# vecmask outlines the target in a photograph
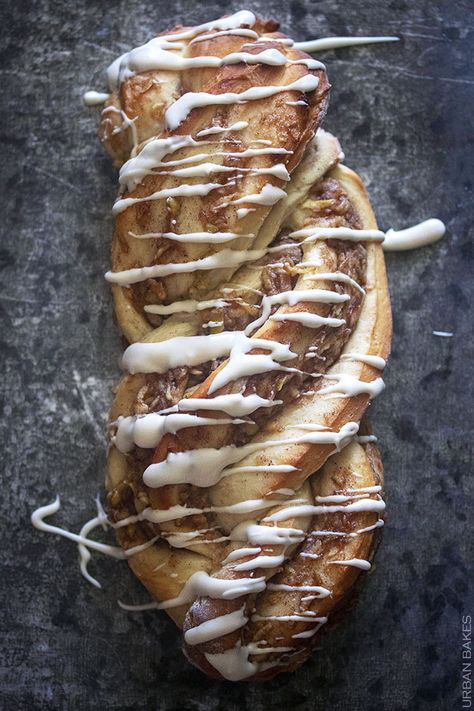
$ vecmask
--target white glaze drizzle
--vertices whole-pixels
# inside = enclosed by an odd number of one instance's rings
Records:
[[[270,447],[291,444],[333,444],[337,449],[347,445],[353,436],[358,430],[358,423],[351,422],[346,424],[337,432],[327,431],[321,431],[318,426],[309,429],[299,436],[278,440],[269,440],[262,442],[251,443],[237,447],[233,445],[224,446],[218,449],[204,448],[175,453],[169,453],[166,459],[162,462],[150,464],[144,471],[143,480],[148,487],[155,488],[170,484],[191,483],[199,487],[207,487],[215,484],[226,475],[225,468],[229,465],[240,461],[247,455]]]
[[[234,570],[239,571],[245,571],[259,569],[259,568],[268,569],[279,567],[284,562],[286,557],[283,553],[279,555],[259,555],[250,560],[234,565]]]
[[[223,207],[233,204],[234,205],[246,204],[246,203],[270,206],[275,204],[287,196],[286,192],[283,190],[270,184],[266,184],[259,193],[244,195],[243,197],[223,203]]]
[[[259,547],[254,549],[256,553],[260,553],[262,546],[283,546],[282,554],[274,555],[259,555],[249,560],[234,566],[234,570],[238,571],[253,570],[260,568],[266,569],[279,567],[287,557],[286,553],[287,549],[303,541],[305,537],[304,531],[300,529],[272,526],[259,525],[253,521],[245,521],[236,525],[230,534],[230,539],[234,541],[239,540],[245,541]],[[245,547],[233,551],[226,559],[223,564],[251,555],[252,549]]]
[[[152,138],[145,143],[138,154],[130,158],[124,163],[120,169],[119,176],[119,185],[122,190],[126,189],[130,191],[137,187],[142,181],[145,176],[151,173],[154,168],[161,163],[164,157],[179,150],[186,147],[198,145],[207,145],[195,141],[191,135],[178,135],[164,138]]]
[[[230,552],[226,558],[222,562],[223,565],[233,562],[243,557],[259,554],[261,551],[261,547],[243,547]]]
[[[383,527],[385,524],[383,519],[378,519],[375,523],[371,525],[364,528],[360,529],[355,532],[349,534],[349,536],[353,537],[357,535],[375,530],[375,529]]]
[[[179,234],[171,232],[151,233],[137,234],[129,232],[129,236],[139,239],[153,239],[162,238],[183,243],[197,243],[218,244],[227,242],[241,238],[250,238],[255,235],[249,234],[239,234],[231,232],[196,232]]]
[[[183,122],[194,108],[215,105],[226,105],[269,98],[279,93],[289,91],[312,92],[318,87],[319,79],[309,74],[287,85],[253,87],[240,93],[229,92],[221,94],[212,94],[204,92],[189,92],[183,95],[168,108],[165,113],[165,120],[168,130],[174,130]]]
[[[199,163],[198,165],[169,171],[156,172],[155,175],[167,175],[171,177],[181,177],[185,178],[204,177],[208,177],[216,173],[249,173],[253,176],[258,175],[270,175],[284,181],[290,181],[290,176],[284,164],[277,164],[273,166],[262,168],[237,168],[233,166],[227,166],[210,162],[212,163]],[[264,186],[258,202],[261,204],[275,204],[273,203],[263,202],[263,190],[273,186]],[[257,202],[249,198],[258,196],[248,196],[248,198],[242,198],[242,201],[249,202]],[[237,201],[233,201],[227,204],[237,204]],[[287,196],[285,192],[280,191],[284,193],[283,197]]]
[[[376,529],[384,526],[384,520],[379,517],[375,523],[371,525],[353,532],[338,531],[318,530],[312,530],[312,535],[319,537],[342,537],[353,538],[358,536],[364,533],[369,532]],[[356,498],[355,496],[350,498]]]
[[[211,398],[186,398],[181,400],[174,406],[166,410],[167,413],[175,409],[181,411],[209,410],[216,411],[221,411],[233,417],[240,417],[251,414],[260,408],[268,408],[282,404],[282,400],[272,400],[263,398],[256,394],[245,395],[234,393],[224,394]]]
[[[244,218],[245,217],[250,213],[255,211],[257,209],[255,208],[238,208],[236,211],[236,215],[239,220]]]
[[[120,600],[116,600],[119,606],[122,610],[129,612],[140,612],[159,609],[158,606],[159,604],[155,602],[148,603],[135,605],[133,604],[129,604],[125,603]]]
[[[282,361],[291,359],[296,356],[287,346],[276,341],[254,338],[248,338],[244,336],[235,341],[230,352],[229,358],[225,365],[215,375],[208,389],[209,395],[233,381],[238,379],[272,371],[299,372],[298,369],[282,366]],[[267,349],[269,353],[252,354],[248,352],[255,348]]]
[[[124,163],[120,170],[119,177],[119,184],[122,191],[126,189],[130,191],[136,188],[146,176],[153,174],[155,169],[160,168],[167,169],[178,166],[184,166],[216,157],[237,158],[241,159],[266,155],[288,155],[292,152],[284,148],[270,146],[259,148],[248,148],[241,151],[219,151],[198,153],[179,159],[163,161],[165,157],[187,147],[196,147],[201,148],[211,143],[207,141],[197,141],[190,135],[178,135],[165,138],[153,138],[147,141],[139,152]],[[237,172],[238,168],[233,168]]]
[[[384,251],[397,251],[413,249],[433,243],[442,238],[445,233],[445,224],[435,218],[431,218],[421,223],[401,231],[389,230],[385,233],[379,230],[361,230],[343,227],[329,228],[316,228],[312,227],[300,229],[290,233],[289,237],[296,239],[303,238],[303,243],[310,243],[318,240],[331,239],[339,239],[347,241],[353,241],[382,242]],[[298,266],[305,266],[304,262]]]
[[[242,466],[227,468],[226,471],[226,476],[244,473],[258,473],[263,472],[267,473],[271,472],[276,473],[290,473],[297,470],[297,467],[290,465],[250,465],[248,466]],[[274,490],[276,491],[271,493],[286,493],[282,490]]]
[[[79,533],[81,537],[87,538],[90,533],[97,528],[100,527],[104,530],[106,530],[107,524],[107,516],[98,497],[96,499],[97,515],[93,518],[84,524]],[[91,555],[87,547],[81,542],[78,547],[80,562],[80,569],[82,576],[95,587],[101,589],[101,583],[90,574],[87,566],[91,559]]]
[[[257,54],[245,52],[233,52],[222,57],[201,55],[196,57],[185,57],[168,50],[176,48],[167,44],[167,48],[160,37],[156,37],[144,45],[140,46],[121,56],[111,64],[107,71],[110,90],[115,90],[126,80],[140,73],[153,70],[162,71],[185,71],[190,69],[211,68],[216,68],[239,63],[244,63],[249,65],[260,64],[271,66],[281,66],[299,64],[305,65],[310,70],[320,69],[324,66],[316,60],[308,59],[289,60],[278,50],[274,48],[264,50]]]
[[[137,73],[157,69],[171,69],[172,59],[167,62],[168,66],[159,63],[163,60],[162,53],[167,49],[180,49],[184,46],[176,42],[180,40],[192,40],[210,30],[218,29],[225,31],[239,31],[242,24],[252,26],[255,22],[255,15],[247,11],[241,11],[231,16],[193,27],[183,32],[160,36],[152,39],[147,43],[120,56],[110,65],[107,71],[108,82],[111,90],[117,89],[121,82]]]
[[[276,38],[272,37],[272,38],[263,35],[257,39],[256,42],[262,43],[263,42],[268,42],[270,38],[272,41],[276,42],[285,46],[292,47],[294,44],[294,40],[290,38],[284,38],[280,37]]]
[[[441,337],[448,338],[452,337],[454,334],[453,332],[439,331],[433,330],[432,333],[435,336]]]
[[[206,652],[205,656],[208,662],[226,679],[230,681],[237,681],[242,680],[254,675],[259,670],[259,665],[248,660],[252,649],[248,646],[242,646],[240,641],[236,646],[221,653],[211,654]]]
[[[385,509],[385,504],[383,500],[367,499],[362,499],[353,503],[345,505],[323,505],[319,506],[315,505],[304,504],[296,506],[290,506],[281,511],[276,512],[267,516],[265,520],[272,522],[278,522],[288,518],[309,516],[334,513],[339,512],[383,512]]]
[[[366,560],[355,558],[347,560],[337,560],[329,561],[329,564],[336,565],[341,565],[355,567],[366,571],[370,570],[371,566],[370,562]]]
[[[215,20],[188,28],[180,32],[171,34],[164,35],[164,39],[171,42],[179,40],[191,40],[207,32],[222,30],[224,31],[237,29],[238,31],[243,26],[253,27],[256,22],[256,17],[252,12],[245,10],[240,10],[232,15],[221,17]]]
[[[303,280],[306,281],[313,280],[331,281],[345,283],[354,287],[363,294],[365,294],[364,288],[348,275],[342,272],[332,272],[328,273],[317,273],[304,275]],[[299,271],[299,267],[308,267],[319,266],[319,263],[309,261],[299,262],[295,271]]]
[[[209,256],[193,261],[173,263],[158,264],[115,272],[110,271],[106,272],[105,277],[107,281],[125,286],[152,278],[162,277],[177,273],[187,273],[199,270],[209,270],[239,266],[247,262],[255,261],[270,253],[287,250],[288,245],[284,244],[257,250],[234,250],[226,248]],[[208,186],[180,186],[184,188],[190,187],[195,188]]]
[[[268,583],[266,588],[270,591],[294,592],[312,592],[317,593],[317,599],[323,599],[331,595],[331,591],[326,588],[321,586],[303,585],[296,585],[282,584]]]
[[[269,146],[258,148],[249,148],[239,151],[218,151],[193,154],[184,158],[157,162],[152,167],[160,167],[164,168],[173,167],[181,165],[185,165],[217,156],[243,158],[254,157],[264,155],[289,155],[293,152],[277,145],[276,147]],[[203,141],[188,144],[199,147],[208,145],[212,142]],[[151,139],[149,143],[151,144],[155,141],[160,141],[166,139]],[[136,156],[138,158],[140,154]]]
[[[304,532],[300,529],[260,525],[252,521],[244,521],[233,528],[229,536],[230,540],[235,541],[246,541],[256,546],[284,545],[288,546],[300,542],[304,539]]]
[[[366,498],[363,493],[358,494],[336,494],[320,496],[315,496],[315,501],[318,503],[341,503],[357,499]]]
[[[196,135],[198,137],[203,137],[216,134],[243,130],[249,126],[249,122],[245,121],[240,121],[226,127],[224,126],[212,126],[208,128],[200,130]]]
[[[313,637],[319,630],[323,623],[320,623],[318,626],[313,629],[309,630],[306,630],[302,632],[298,633],[292,635],[292,639],[305,639]]]
[[[292,321],[298,323],[307,328],[318,328],[325,326],[336,328],[344,325],[345,321],[344,319],[340,319],[329,317],[325,317],[307,312],[297,312],[293,313],[278,313],[270,317],[270,320],[279,321]]]
[[[214,190],[225,188],[225,184],[215,183],[205,183],[207,184],[185,185],[180,185],[177,187],[164,189],[155,192],[145,197],[139,198],[120,198],[115,201],[112,210],[113,215],[115,216],[123,212],[129,207],[133,205],[151,201],[166,199],[170,197],[202,197],[207,195]]]
[[[383,488],[379,485],[373,485],[375,486],[360,487],[354,488],[350,488],[346,490],[348,494],[355,493],[379,493],[382,489]]]
[[[385,233],[379,230],[371,229],[357,229],[345,227],[335,227],[331,228],[327,227],[309,227],[290,232],[289,237],[294,238],[304,238],[303,243],[311,243],[318,240],[335,239],[340,239],[346,241],[352,241],[383,242],[385,238]]]
[[[261,641],[263,642],[251,643],[248,645],[250,654],[255,655],[266,655],[270,653],[283,653],[288,652],[293,650],[293,647],[271,647],[267,646],[261,647],[257,646],[260,644],[267,644],[266,640]],[[262,668],[263,668],[269,664],[261,664]]]
[[[136,554],[146,550],[154,545],[155,541],[156,543],[161,536],[157,535],[141,544],[131,547],[125,550],[125,557],[128,558]]]
[[[205,596],[215,599],[231,600],[244,595],[252,594],[256,594],[263,591],[266,586],[265,577],[241,578],[233,580],[231,579],[221,579],[214,577],[203,571],[198,571],[190,576],[183,586],[178,596],[164,601],[155,605],[156,609],[168,609],[191,603],[198,597]]]
[[[444,236],[446,229],[444,223],[440,220],[435,218],[431,218],[414,226],[398,231],[391,229],[387,231],[383,245],[384,251],[397,251],[414,249],[434,243],[438,241]]]
[[[335,374],[333,375],[324,375],[324,378],[335,382],[325,386],[319,390],[319,394],[328,396],[332,398],[354,397],[363,394],[368,394],[370,399],[372,399],[379,395],[386,387],[382,378],[377,378],[369,382],[361,380],[354,375],[346,374]]]
[[[161,315],[168,315],[178,313],[193,313],[197,311],[205,310],[211,308],[223,308],[231,301],[242,301],[239,299],[229,299],[217,298],[213,299],[200,301],[192,300],[185,300],[179,301],[166,305],[162,304],[154,305],[145,305],[144,310],[150,313]]]
[[[247,623],[248,619],[245,613],[245,605],[237,610],[206,621],[198,625],[187,630],[184,634],[185,642],[191,646],[204,643],[226,635],[239,629]]]
[[[307,558],[315,560],[320,558],[322,556],[319,554],[306,552],[302,552],[298,554],[303,558]]]
[[[165,461],[149,465],[145,471],[143,477],[145,484],[153,488],[170,484],[191,483],[196,486],[206,487],[214,485],[223,477],[223,470],[230,464],[240,461],[248,454],[257,450],[254,445],[244,445],[245,449],[230,445],[219,449],[205,448],[183,452],[170,453]]]
[[[250,333],[264,324],[270,316],[272,307],[284,305],[294,306],[302,302],[315,303],[325,303],[329,304],[336,303],[340,303],[350,300],[349,295],[323,289],[302,289],[300,290],[286,291],[271,295],[264,295],[261,301],[261,315],[246,327],[245,333]]]
[[[123,286],[141,282],[151,278],[159,278],[179,273],[187,273],[195,271],[205,271],[235,267],[250,261],[254,261],[264,257],[268,250],[233,250],[226,248],[218,252],[203,258],[186,262],[159,264],[115,272],[109,271],[104,275],[107,281]]]
[[[275,361],[275,368],[282,361],[295,357],[286,345],[266,339],[250,338],[241,332],[224,331],[220,333],[201,336],[188,336],[171,338],[165,341],[153,343],[144,343],[138,342],[131,345],[125,350],[122,360],[122,366],[130,373],[164,373],[168,370],[180,366],[195,366],[230,354],[238,345],[238,352],[244,354],[254,348],[268,349],[270,353],[264,356],[268,361],[268,369],[272,368],[270,360]],[[252,356],[259,364],[264,361],[257,361],[258,356]],[[213,381],[212,386],[216,383],[217,375]],[[209,393],[217,388],[213,386]],[[243,366],[241,373],[245,370]]]
[[[130,557],[149,548],[158,540],[159,536],[154,537],[143,543],[125,550],[119,547],[101,543],[90,539],[86,536],[99,525],[117,527],[104,519],[103,509],[97,500],[98,516],[85,523],[80,534],[75,534],[65,529],[44,523],[44,518],[57,512],[60,508],[59,496],[55,501],[48,505],[36,509],[31,516],[31,521],[34,527],[42,531],[58,535],[77,543],[80,553],[80,569],[85,578],[97,587],[102,587],[87,571],[87,565],[90,559],[84,550],[86,547],[109,556],[122,560]]]
[[[210,334],[206,336],[194,336],[174,337],[162,342],[152,343],[135,343],[129,346],[125,351],[122,358],[122,367],[132,374],[140,372],[145,373],[164,373],[173,368],[180,366],[186,366],[190,367],[228,355],[237,337],[235,332],[223,332],[216,334]]]
[[[88,107],[103,104],[111,96],[107,93],[103,93],[95,91],[86,91],[83,96],[83,101],[84,105]]]
[[[257,39],[258,35],[255,31],[247,29],[232,29],[230,30],[225,30],[199,36],[191,40],[190,45],[224,36],[237,36],[248,37],[253,39]]]
[[[316,613],[310,611],[306,611],[299,614],[283,615],[274,615],[262,616],[258,614],[252,615],[252,621],[266,621],[270,620],[288,622],[304,622],[325,623],[328,619],[325,617],[320,617],[316,616]]]
[[[300,42],[293,42],[292,46],[296,49],[310,53],[332,49],[380,43],[387,43],[399,41],[400,38],[395,36],[361,36],[359,37],[330,37]]]
[[[379,370],[383,370],[386,365],[385,359],[379,356],[373,355],[369,355],[361,353],[353,352],[349,352],[341,355],[340,360],[356,360],[371,366]]]
[[[223,536],[216,538],[205,539],[200,535],[213,530],[215,527],[207,529],[199,529],[191,531],[179,531],[171,533],[162,531],[161,534],[170,546],[177,548],[189,547],[194,545],[209,544],[214,544],[227,541],[229,537]]]
[[[282,503],[281,499],[260,499],[244,500],[233,504],[220,506],[210,506],[202,508],[196,508],[180,505],[176,505],[164,510],[155,509],[148,507],[138,514],[130,516],[112,525],[115,528],[120,528],[130,524],[145,521],[156,523],[168,522],[189,516],[206,513],[246,514],[271,508]]]
[[[126,112],[113,106],[109,106],[102,110],[102,115],[109,113],[114,113],[119,114],[122,120],[121,126],[116,126],[112,131],[112,136],[127,129],[130,129],[132,140],[132,154],[134,154],[138,147],[138,136],[137,129],[135,125],[136,117],[132,119],[126,113]]]
[[[73,533],[65,529],[46,523],[44,519],[58,512],[60,508],[60,500],[58,495],[55,500],[50,504],[38,508],[31,514],[31,522],[33,526],[39,530],[61,536],[70,540],[78,544],[81,544],[106,555],[119,559],[125,559],[126,555],[122,548],[101,543],[90,539],[85,536]]]
[[[243,423],[246,420],[206,418],[194,415],[177,413],[173,414],[148,413],[140,416],[120,416],[116,423],[117,429],[112,441],[119,450],[124,453],[131,451],[134,445],[144,448],[155,448],[166,433],[175,434],[182,429],[193,427]]]

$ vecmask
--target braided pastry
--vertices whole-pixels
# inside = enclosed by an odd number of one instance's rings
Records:
[[[111,411],[107,481],[109,517],[136,576],[183,630],[186,656],[208,675],[230,679],[265,679],[297,667],[307,658],[318,630],[350,597],[361,572],[368,569],[382,521],[382,468],[376,446],[358,426],[371,399],[384,387],[380,375],[390,348],[391,318],[381,239],[364,187],[356,174],[342,165],[339,141],[318,127],[325,112],[329,87],[323,67],[276,32],[277,24],[239,13],[199,28],[176,28],[154,40],[153,51],[145,46],[124,56],[108,70],[114,89],[103,112],[99,135],[120,170],[121,191],[114,208],[116,220],[110,273],[118,324],[130,343],[122,360],[127,373],[119,383]]]

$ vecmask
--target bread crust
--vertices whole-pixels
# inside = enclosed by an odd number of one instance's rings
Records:
[[[228,635],[208,645],[184,646],[184,650],[189,659],[205,673],[214,678],[223,678],[209,660],[214,655],[221,655],[240,643],[249,649],[248,659],[255,667],[255,672],[245,679],[249,681],[266,681],[281,673],[293,672],[307,660],[314,646],[326,632],[326,623],[316,625],[312,617],[327,618],[330,624],[335,615],[340,616],[351,603],[366,572],[355,566],[334,564],[335,560],[356,560],[373,561],[382,529],[378,527],[359,535],[355,532],[383,523],[383,519],[371,512],[353,513],[342,513],[318,515],[309,523],[307,537],[271,580],[273,586],[283,585],[293,589],[276,590],[269,587],[252,602],[253,612],[240,640],[237,633],[233,637]],[[373,443],[361,445],[354,441],[341,452],[329,458],[321,470],[310,477],[310,484],[314,496],[325,496],[358,488],[380,487],[380,496],[383,492],[383,470],[379,451]],[[199,599],[188,610],[184,623],[184,630],[189,629],[197,619],[202,620],[202,607],[206,616],[228,613],[230,606],[221,607],[221,601],[211,601],[212,609],[206,609],[210,603],[209,599]],[[311,600],[307,590],[298,591],[298,587],[322,587],[332,594]],[[292,651],[261,653],[266,647],[273,649],[286,649]],[[277,619],[291,617],[296,611],[301,619]],[[258,650],[258,654],[251,654],[252,647]]]
[[[312,502],[315,493],[350,487],[350,474],[362,467],[364,474],[362,486],[380,485],[381,467],[376,451],[371,447],[350,446],[339,455],[330,456],[335,451],[332,445],[286,445],[265,450],[265,440],[283,438],[298,426],[317,421],[336,431],[349,421],[359,422],[369,402],[368,394],[327,401],[316,393],[289,405],[268,423],[252,440],[262,442],[262,451],[243,460],[240,465],[290,464],[298,470],[296,474],[266,474],[257,478],[238,474],[222,480],[208,492],[213,506],[228,505],[241,500],[243,490],[248,499],[267,497],[270,492],[287,486],[297,491],[297,498]],[[188,577],[199,569],[218,577],[232,576],[232,566],[222,566],[223,548],[221,543],[207,542],[189,549],[175,550],[163,541],[129,558],[130,567],[158,601],[178,597]],[[383,256],[379,245],[370,242],[367,247],[367,291],[357,324],[345,348],[386,358],[389,353],[391,330],[390,307]],[[289,626],[287,622],[263,624],[250,622],[250,628],[205,645],[186,647],[186,653],[194,663],[211,676],[220,676],[205,655],[221,654],[235,646],[237,636],[244,634],[240,641],[256,643],[260,640],[308,631],[306,623],[298,622]],[[316,565],[304,570],[295,566],[291,556],[277,579],[290,573],[301,581],[312,575],[313,584],[318,575],[331,580],[335,593],[321,606],[321,615],[330,614],[348,600],[361,571],[353,567],[329,566],[327,550],[323,556],[324,570]],[[200,598],[191,605],[166,610],[178,625],[190,629],[218,616],[234,611],[243,600],[229,601]],[[364,229],[376,228],[376,223],[360,178],[348,168],[338,165],[327,172],[326,177],[338,182],[349,197]],[[263,656],[252,679],[261,680],[298,667],[310,653],[313,637],[302,637],[297,650],[274,665],[275,654]],[[125,376],[118,390],[111,413],[111,419],[131,413],[143,375]],[[129,457],[112,447],[109,456],[107,488],[112,493],[120,483],[130,477]],[[360,539],[351,539],[353,545],[336,549],[352,553],[349,557],[369,559],[379,531],[375,530]],[[164,324],[147,338],[151,341],[196,331],[192,323],[185,320]],[[354,517],[328,518],[327,524],[361,528],[373,524],[374,514],[362,513]],[[264,594],[256,610],[290,609],[294,600],[291,596],[281,602],[272,594]],[[360,362],[351,364],[351,373],[361,380],[370,381],[379,374],[376,368]],[[221,531],[230,531],[242,518],[225,514],[216,516],[215,521]],[[150,533],[137,525],[133,540],[126,542],[118,531],[120,541],[126,548],[149,539]],[[170,493],[160,489],[149,492],[151,501],[162,509]],[[308,533],[313,525],[310,519],[300,519],[283,521],[282,526],[303,528]],[[193,393],[195,397],[204,397],[216,371]],[[182,448],[193,431],[189,429],[179,434]],[[281,548],[266,546],[267,555],[278,555]],[[342,369],[339,359],[328,373],[328,377]],[[281,336],[281,324],[273,324],[274,338]],[[310,541],[326,550],[326,542],[314,537]],[[157,568],[173,572],[173,577],[155,572]],[[167,434],[159,446],[170,447]],[[265,512],[268,516],[277,511],[276,507]],[[250,664],[256,663],[255,657],[249,654]],[[298,209],[305,205],[306,194]],[[128,513],[132,514],[138,509],[133,507]],[[335,549],[330,549],[333,558]]]
[[[241,499],[241,492],[245,491],[248,499],[256,499],[268,496],[269,492],[286,487],[296,489],[316,471],[320,469],[334,452],[334,445],[306,444],[284,445],[265,450],[265,440],[283,440],[300,425],[307,425],[313,422],[323,423],[333,431],[338,431],[349,422],[360,422],[369,402],[369,396],[364,394],[334,401],[323,400],[317,393],[285,408],[281,415],[271,420],[267,428],[258,434],[255,439],[262,442],[262,451],[241,461],[240,466],[286,464],[295,467],[296,473],[275,474],[271,473],[256,478],[249,475],[236,475],[222,480],[212,488],[211,499],[214,506],[234,503]],[[345,349],[348,352],[355,351],[387,358],[389,354],[391,334],[391,314],[383,255],[380,245],[370,244],[367,249],[368,255],[368,289],[358,323]],[[342,166],[338,166],[330,172],[345,188],[363,221],[363,227],[368,229],[377,227],[362,181],[354,172]],[[216,616],[228,614],[236,609],[236,602],[216,601],[206,598],[196,601],[189,612],[184,626],[195,627]],[[205,653],[216,654],[236,646],[238,631],[233,637],[229,635],[205,648],[206,652],[194,647],[186,646],[186,652],[193,662],[205,671],[210,673]],[[353,365],[352,373],[361,380],[371,381],[377,373],[373,367],[361,362]],[[218,517],[219,522],[225,529],[229,529],[238,522],[236,517]],[[226,577],[235,574],[231,566],[223,567],[216,575]],[[302,652],[299,656],[295,655],[289,669],[295,668],[307,654]],[[278,555],[282,549],[266,547],[266,555]],[[341,360],[328,372],[329,376],[341,371]],[[273,672],[268,671],[264,676],[272,676]],[[281,526],[290,526],[289,522],[283,522]],[[343,591],[336,598],[344,597]],[[223,647],[215,647],[222,642]]]
[[[132,235],[175,232],[184,233],[223,229],[238,235],[255,235],[232,241],[231,249],[251,249],[272,209],[270,205],[250,205],[252,212],[240,219],[235,201],[246,195],[260,193],[265,184],[285,189],[285,181],[265,174],[248,172],[234,185],[229,185],[239,169],[269,169],[277,163],[284,165],[290,176],[299,164],[326,111],[329,87],[324,69],[308,69],[303,63],[275,67],[263,64],[250,65],[238,63],[211,70],[139,74],[123,82],[119,96],[113,95],[105,111],[101,132],[114,156],[118,154],[110,147],[112,118],[121,119],[120,110],[128,116],[138,116],[146,126],[141,129],[137,140],[178,136],[193,136],[199,143],[172,152],[171,159],[183,161],[204,150],[214,163],[237,172],[213,173],[212,182],[223,186],[203,196],[186,196],[171,200],[153,200],[135,203],[117,215],[112,246],[112,272],[168,262],[179,263],[198,259],[223,249],[223,245],[215,246],[177,243],[164,238],[138,239]],[[172,275],[152,284],[131,284],[127,289],[113,284],[116,320],[125,337],[131,342],[142,339],[153,327],[143,309],[152,288],[153,303],[175,300],[186,293],[206,291],[231,277],[232,269],[217,269],[210,272]],[[287,86],[307,76],[315,76],[319,83],[315,90],[305,93],[295,91],[281,92],[272,97],[219,107],[207,106],[194,108],[177,128],[167,131],[164,121],[166,109],[186,91],[203,92],[213,95],[242,92],[252,87]],[[264,41],[249,42],[240,37],[222,36],[192,45],[187,53],[194,57],[211,56],[223,57],[244,47],[247,54],[276,49],[291,61],[310,59],[309,55],[275,41],[284,35],[265,35]],[[159,191],[177,187],[179,181],[170,170],[163,167],[149,172],[135,189],[125,191],[120,197],[143,199]],[[197,135],[211,126],[231,126],[241,122],[248,122],[246,129],[226,133],[224,143],[204,141]],[[245,156],[245,152],[267,144],[287,153]],[[261,247],[268,246],[279,227],[277,223],[272,231],[267,231]],[[203,182],[195,177],[186,183],[191,186]],[[260,22],[256,32],[265,32],[267,25]],[[306,106],[287,104],[302,98]],[[149,110],[150,93],[156,109]],[[222,151],[232,155],[218,155]]]
[[[326,110],[329,87],[324,68],[315,68],[306,54],[283,42],[275,22],[258,19],[252,28],[259,40],[218,33],[179,49],[180,58],[223,57],[243,50],[248,54],[278,50],[288,61],[279,65],[239,62],[210,69],[143,72],[125,79],[110,98],[102,116],[101,137],[116,164],[123,164],[112,249],[111,281],[118,325],[129,343],[166,344],[186,349],[186,337],[210,334],[217,323],[223,333],[248,339],[238,361],[233,351],[195,366],[177,356],[167,371],[139,364],[120,380],[110,414],[110,441],[106,482],[109,517],[134,573],[183,631],[185,653],[195,665],[214,678],[264,680],[298,667],[309,655],[320,626],[346,604],[374,552],[381,524],[383,472],[376,445],[355,440],[357,429],[379,385],[381,365],[389,356],[392,327],[389,295],[382,246],[364,233],[378,228],[364,185],[357,174],[339,163],[342,154],[337,139],[317,128]],[[187,93],[240,94],[253,87],[286,87],[302,80],[313,89],[276,91],[267,98],[220,104],[196,105],[177,121],[170,121],[169,107]],[[117,448],[124,417],[133,427],[143,415],[164,418],[171,411],[191,413],[191,419],[138,447],[135,439]],[[239,419],[212,405],[214,397],[251,396],[265,403]],[[215,269],[178,269],[181,264],[217,257],[226,248],[229,262],[213,261]],[[184,474],[168,463],[191,461]],[[268,190],[278,200],[251,200]],[[176,238],[205,232],[206,241]],[[235,472],[220,456],[231,450]],[[208,184],[198,177],[209,162]],[[208,237],[231,234],[229,244]],[[215,304],[183,307],[183,300]],[[161,472],[155,480],[145,475],[151,470]],[[229,260],[233,253],[244,255],[240,262]],[[288,355],[271,360],[279,348]]]

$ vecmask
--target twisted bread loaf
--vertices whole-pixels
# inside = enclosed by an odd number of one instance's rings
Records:
[[[134,572],[183,630],[186,655],[208,675],[230,679],[263,679],[297,667],[306,659],[318,628],[348,598],[362,570],[368,569],[383,511],[381,463],[374,444],[356,438],[367,404],[384,387],[379,374],[390,349],[391,318],[381,240],[363,185],[356,174],[339,164],[341,153],[337,139],[317,128],[326,106],[328,86],[324,69],[277,34],[275,23],[242,13],[201,28],[178,28],[157,38],[153,53],[129,54],[110,70],[115,89],[104,112],[100,134],[116,162],[124,161],[134,139],[132,156],[121,168],[111,271],[117,319],[130,344],[123,357],[126,374],[117,389],[112,408],[107,480],[109,515]]]
[[[121,199],[113,206],[117,216],[112,251],[112,272],[108,276],[113,285],[117,320],[127,339],[140,340],[156,323],[146,307],[208,290],[230,276],[241,263],[248,260],[247,250],[266,248],[280,228],[277,213],[265,224],[273,205],[280,203],[292,171],[297,167],[325,111],[329,86],[322,65],[303,53],[274,40],[282,36],[271,32],[276,23],[257,21],[252,29],[257,39],[215,32],[209,39],[185,44],[182,49],[168,50],[160,66],[180,61],[197,62],[185,70],[168,72],[150,71],[123,81],[111,97],[102,115],[101,136],[117,162],[127,154],[131,131],[122,132],[116,124],[124,116],[139,117],[132,124],[136,141],[147,141],[138,153],[136,147],[120,172]],[[204,70],[205,60],[231,56],[246,60]],[[157,264],[196,263],[194,269],[158,269]],[[177,28],[170,36],[186,35],[186,29]],[[246,95],[245,102],[238,101],[236,95]],[[260,63],[247,64],[256,56]],[[209,258],[220,251],[221,258]]]

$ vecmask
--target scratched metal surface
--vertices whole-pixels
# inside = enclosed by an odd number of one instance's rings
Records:
[[[333,89],[326,126],[341,138],[349,165],[360,171],[370,191],[382,227],[403,226],[436,214],[448,223],[446,241],[423,251],[388,256],[395,325],[393,353],[387,375],[387,390],[374,407],[373,417],[383,450],[387,480],[388,522],[377,564],[347,622],[318,644],[312,660],[296,673],[263,685],[216,683],[206,679],[184,661],[173,626],[162,614],[123,614],[116,600],[145,601],[146,595],[124,565],[96,556],[91,568],[103,583],[103,591],[93,589],[80,577],[74,545],[34,531],[28,523],[31,510],[60,494],[63,508],[55,520],[76,530],[94,513],[93,498],[100,488],[104,463],[103,427],[123,345],[112,320],[110,295],[102,275],[108,264],[116,176],[95,137],[98,112],[82,108],[80,97],[87,88],[103,89],[103,69],[117,54],[180,20],[195,24],[239,7],[234,2],[84,1],[25,0],[1,5],[1,219],[2,462],[5,471],[2,498],[2,652],[1,709],[128,709],[261,711],[280,708],[385,711],[461,708],[461,614],[472,612],[468,570],[472,557],[472,479],[469,474],[472,356],[469,290],[472,286],[472,145],[473,83],[469,46],[473,39],[471,2],[306,0],[249,1],[246,6],[279,19],[285,31],[299,39],[330,35],[400,33],[404,39],[399,44],[324,53]],[[454,331],[452,340],[433,337],[432,329]]]

